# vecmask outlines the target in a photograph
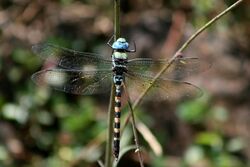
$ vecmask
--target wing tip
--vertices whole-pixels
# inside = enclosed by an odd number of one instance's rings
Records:
[[[41,53],[42,50],[44,46],[44,44],[40,43],[41,44],[36,44],[32,45],[31,50],[32,48],[32,51],[36,54]]]
[[[35,84],[39,86],[43,86],[47,84],[46,83],[44,80],[44,74],[48,72],[50,72],[53,70],[51,69],[43,69],[45,70],[41,70],[36,72],[31,75],[31,79]]]
[[[37,85],[41,85],[40,79],[39,76],[43,71],[44,73],[44,70],[36,72],[35,73],[31,75],[31,80]]]
[[[197,99],[203,96],[204,94],[203,90],[198,86],[191,83],[190,82],[182,81],[183,84],[184,82],[187,86],[188,84],[190,88],[194,89],[196,89],[191,92],[194,94],[184,93],[184,95],[185,97],[189,99]]]
[[[39,54],[43,52],[45,48],[49,47],[50,46],[55,46],[53,44],[47,43],[37,43],[39,44],[35,44],[31,46],[32,51],[36,54]]]

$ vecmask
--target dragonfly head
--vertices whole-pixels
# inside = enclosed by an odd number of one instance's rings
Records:
[[[119,38],[113,43],[112,48],[116,50],[126,50],[127,51],[129,47],[129,43],[127,42],[125,38]]]

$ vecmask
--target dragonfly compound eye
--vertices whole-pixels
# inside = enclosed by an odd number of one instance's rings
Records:
[[[113,44],[112,47],[113,49],[122,50],[120,49],[124,50],[127,50],[129,48],[129,44],[126,40],[125,38],[121,38],[117,39]]]

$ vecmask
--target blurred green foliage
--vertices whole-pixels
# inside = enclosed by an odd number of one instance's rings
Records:
[[[179,105],[177,109],[177,113],[179,117],[180,118],[190,123],[196,124],[194,123],[200,123],[204,122],[207,117],[208,110],[209,106],[209,97],[205,95],[203,95],[200,99],[196,100],[190,101],[185,102]]]

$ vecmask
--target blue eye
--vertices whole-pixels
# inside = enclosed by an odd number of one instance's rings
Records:
[[[122,49],[127,50],[129,47],[128,41],[127,43],[126,40],[123,38],[119,38],[118,40],[113,43],[112,48],[115,49]]]

